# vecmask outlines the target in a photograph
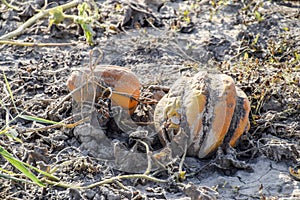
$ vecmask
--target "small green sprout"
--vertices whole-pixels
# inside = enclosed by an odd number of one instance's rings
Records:
[[[256,11],[255,10],[254,14],[257,21],[260,22],[264,20],[264,19],[261,14],[260,12]]]
[[[188,24],[192,21],[191,20],[189,16],[190,13],[189,10],[185,9],[183,13],[183,20],[187,22]]]

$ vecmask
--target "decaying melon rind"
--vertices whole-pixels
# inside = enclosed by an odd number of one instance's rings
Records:
[[[100,84],[104,83],[106,87],[110,87],[113,91],[111,98],[114,105],[118,105],[123,107],[124,109],[128,109],[131,114],[132,114],[138,103],[137,99],[139,98],[140,92],[140,84],[138,79],[135,74],[131,72],[128,68],[115,66],[97,66],[91,74],[91,69],[85,68],[78,71],[73,71],[67,82],[67,86],[71,92],[82,85],[84,85],[82,88],[72,94],[73,99],[77,102],[81,102],[86,101],[92,102],[101,96],[103,90],[100,86]]]
[[[240,88],[236,87],[237,97],[237,101],[235,110],[234,115],[231,122],[230,127],[226,136],[226,144],[229,141],[230,146],[234,147],[236,144],[238,140],[243,133],[248,131],[250,127],[249,117],[250,107],[250,103],[247,96]]]
[[[171,135],[171,133],[167,136],[164,132],[164,128],[167,126],[170,131],[171,129],[175,132],[179,131],[179,128],[181,128],[186,120],[183,119],[184,115],[181,114],[185,112],[183,109],[182,104],[182,91],[183,93],[188,85],[191,85],[186,82],[190,80],[189,79],[185,77],[181,79],[175,82],[175,83],[171,89],[172,91],[167,94],[160,100],[156,106],[154,114],[154,123],[157,130],[159,130],[159,137],[163,145],[166,145],[166,140],[171,139],[173,139],[174,136]]]
[[[191,156],[197,156],[197,153],[200,149],[200,144],[202,140],[203,134],[203,116],[206,108],[207,98],[206,96],[207,92],[207,86],[204,80],[205,79],[199,79],[196,84],[192,84],[193,83],[195,83],[195,81],[191,83],[191,87],[191,90],[185,92],[184,100],[184,104],[186,112],[186,116],[189,128],[189,132],[191,133],[191,137],[187,151],[187,154]]]
[[[207,101],[205,113],[203,119],[204,133],[203,142],[198,145],[200,145],[200,149],[198,153],[198,157],[202,159],[217,149],[223,142],[223,140],[229,128],[234,111],[236,102],[236,95],[235,86],[234,82],[232,78],[226,75],[222,74],[207,74],[207,79],[205,80],[208,84],[208,88]],[[201,77],[205,76],[206,71],[201,73],[197,73],[195,77]]]
[[[175,82],[168,94],[162,98],[155,109],[154,118],[156,129],[159,130],[162,140],[170,140],[161,143],[169,148],[180,148],[180,150],[170,149],[174,152],[182,153],[185,143],[187,146],[187,155],[202,158],[206,157],[216,150],[223,142],[226,135],[229,143],[233,146],[244,131],[248,125],[248,115],[250,106],[246,96],[242,91],[236,88],[233,79],[227,75],[205,72],[199,72],[193,78],[185,77]],[[170,116],[176,116],[180,123],[177,127],[177,131],[175,135],[165,132],[170,132],[174,133],[174,129],[168,129],[171,121]],[[172,115],[168,115],[165,113],[172,113]],[[178,103],[175,104],[175,99]],[[243,111],[237,111],[241,109]],[[162,155],[158,154],[158,157]]]

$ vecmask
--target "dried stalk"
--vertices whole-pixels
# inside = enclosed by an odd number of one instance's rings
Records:
[[[122,179],[135,179],[139,178],[140,179],[144,179],[155,182],[162,183],[166,183],[169,181],[165,180],[156,178],[148,175],[142,174],[131,174],[127,175],[123,175],[117,176],[110,178],[85,186],[77,186],[73,184],[70,184],[62,182],[57,182],[45,179],[43,181],[51,185],[52,185],[65,188],[82,189],[89,189],[100,186],[105,184],[109,184],[114,183]]]
[[[71,129],[79,125],[80,124],[85,122],[89,120],[90,118],[91,117],[88,117],[84,118],[74,123],[70,124],[60,123],[56,124],[43,127],[39,128],[33,128],[27,129],[22,133],[36,132],[41,131],[45,131],[51,129],[63,127],[70,129]]]
[[[75,43],[38,43],[24,42],[16,40],[0,40],[0,44],[7,44],[19,46],[36,47],[44,47],[61,46],[68,46],[75,45]]]

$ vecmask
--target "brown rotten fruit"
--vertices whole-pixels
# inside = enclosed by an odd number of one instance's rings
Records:
[[[112,89],[111,97],[113,105],[118,105],[129,111],[129,114],[132,114],[136,107],[138,103],[138,99],[140,95],[140,84],[138,79],[135,74],[131,72],[128,68],[116,66],[96,66],[93,72],[88,68],[81,69],[73,72],[67,81],[67,86],[71,92],[73,90],[72,98],[77,102],[93,102],[104,95],[105,95],[105,91],[109,91],[108,88]]]
[[[161,161],[168,159],[169,155],[173,157],[182,155],[186,149],[187,155],[202,158],[206,157],[213,153],[216,149],[224,143],[234,146],[241,135],[249,129],[249,122],[248,117],[250,109],[250,104],[247,97],[243,91],[236,87],[232,78],[224,74],[203,71],[198,73],[193,77],[184,77],[175,82],[168,94],[163,97],[159,102],[156,107],[154,115],[154,120],[156,128],[159,132],[161,143],[166,147],[154,156]]]

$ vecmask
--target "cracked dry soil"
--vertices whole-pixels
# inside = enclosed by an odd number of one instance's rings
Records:
[[[138,76],[143,86],[155,85],[170,87],[179,76],[195,74],[199,70],[218,70],[233,77],[236,83],[248,96],[251,102],[250,131],[242,137],[235,154],[238,160],[245,161],[252,170],[239,169],[231,166],[229,157],[216,155],[209,159],[186,158],[183,168],[186,173],[186,179],[179,184],[171,180],[167,184],[131,179],[122,180],[123,186],[116,182],[87,189],[68,189],[50,184],[43,188],[27,183],[10,180],[0,176],[0,199],[196,199],[200,197],[210,199],[300,199],[300,182],[292,177],[288,170],[289,166],[295,167],[299,166],[300,152],[300,10],[300,1],[260,1],[256,0],[234,1],[169,1],[159,8],[154,4],[149,3],[141,6],[135,2],[102,0],[96,2],[99,9],[99,23],[103,26],[95,27],[94,46],[90,46],[85,43],[83,33],[77,25],[67,20],[49,29],[47,17],[38,21],[15,39],[26,42],[45,43],[56,43],[69,42],[73,45],[46,47],[29,47],[0,44],[0,67],[7,78],[14,98],[13,102],[1,74],[0,97],[1,101],[0,120],[1,128],[8,124],[16,132],[10,132],[22,141],[21,143],[5,134],[0,134],[0,145],[20,160],[44,170],[56,168],[54,174],[66,183],[87,185],[124,173],[113,169],[104,161],[91,156],[88,151],[79,148],[81,142],[75,137],[72,129],[54,128],[41,131],[31,131],[46,125],[16,117],[18,112],[55,121],[67,119],[73,114],[71,98],[63,100],[69,93],[65,83],[72,70],[88,66],[90,49],[100,49],[104,54],[101,63],[128,67]],[[0,4],[0,32],[1,36],[15,29],[35,14],[37,10],[43,7],[44,1],[11,1],[23,11],[8,9],[4,4]],[[167,173],[157,173],[155,177],[167,179],[179,171],[176,162]],[[20,173],[1,156],[0,165],[2,169]],[[76,7],[66,11],[71,14],[77,14]],[[147,10],[147,13],[134,10],[132,6]],[[227,161],[229,165],[220,165]],[[63,0],[57,4],[67,3]]]

